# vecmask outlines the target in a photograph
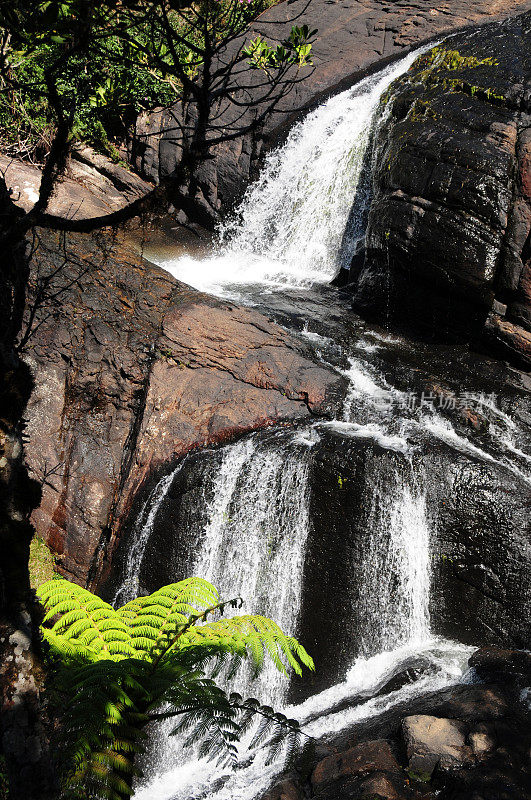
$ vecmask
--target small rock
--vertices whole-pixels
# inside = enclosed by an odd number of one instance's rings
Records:
[[[493,751],[495,744],[491,736],[485,732],[477,731],[470,734],[468,738],[473,752],[477,759],[481,759]]]
[[[403,734],[407,747],[407,753],[410,772],[424,779],[431,776],[434,770],[438,766],[444,769],[456,768],[472,762],[472,750],[465,743],[462,722],[426,715],[413,715],[405,718],[402,723]]]
[[[505,316],[507,309],[507,305],[504,304],[496,300],[493,301],[492,309],[494,313],[500,316]]]
[[[312,784],[317,790],[323,785],[341,778],[352,776],[360,776],[378,771],[390,772],[392,773],[401,771],[386,740],[375,740],[357,745],[344,752],[329,756],[317,764],[312,775]]]

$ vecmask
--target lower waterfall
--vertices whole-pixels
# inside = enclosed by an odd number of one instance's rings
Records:
[[[416,487],[411,465],[408,461],[405,466],[410,482],[397,471],[392,475],[378,475],[378,482],[372,485],[369,499],[369,538],[364,556],[365,572],[359,611],[364,633],[360,649],[363,656],[368,657],[408,644],[424,644],[429,637],[430,531],[423,489]]]
[[[257,681],[244,671],[231,685],[245,695],[256,696],[300,719],[310,734],[319,736],[384,709],[419,692],[433,690],[451,683],[460,675],[470,649],[431,636],[429,615],[431,523],[424,499],[425,480],[408,455],[398,451],[394,467],[370,474],[365,488],[367,511],[360,606],[352,611],[358,615],[363,633],[360,641],[352,641],[352,660],[344,681],[294,707],[286,704],[289,682],[272,667],[267,667]],[[313,453],[327,426],[319,423],[297,432],[281,431],[260,437],[254,434],[222,449],[215,469],[208,470],[209,500],[200,531],[188,532],[197,543],[192,572],[213,582],[225,597],[242,596],[249,612],[272,616],[287,631],[296,635],[302,596],[307,542],[310,525],[310,473],[315,467]],[[170,724],[158,734],[150,759],[148,781],[136,791],[136,800],[185,800],[204,796],[224,800],[250,800],[265,788],[276,770],[265,766],[259,754],[249,766],[235,772],[219,769],[181,748],[179,741],[168,736]],[[371,700],[371,695],[416,658],[426,665],[416,682]],[[152,495],[152,508],[156,510],[177,472],[158,484]],[[142,553],[136,548],[138,570]],[[241,761],[247,762],[244,748]]]

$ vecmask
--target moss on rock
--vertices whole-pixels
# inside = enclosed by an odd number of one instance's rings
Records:
[[[29,563],[30,579],[32,588],[36,589],[43,583],[53,577],[55,572],[55,562],[52,553],[44,541],[36,536],[31,540],[30,551],[30,558]]]

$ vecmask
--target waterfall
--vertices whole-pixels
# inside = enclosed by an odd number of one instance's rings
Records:
[[[293,127],[285,144],[267,157],[259,178],[248,190],[233,217],[220,231],[220,245],[217,255],[199,260],[186,256],[175,259],[152,259],[180,280],[196,288],[224,296],[230,286],[258,284],[274,287],[307,287],[315,283],[328,283],[342,266],[348,267],[358,242],[363,239],[368,187],[366,171],[371,132],[376,120],[381,95],[397,77],[403,74],[423,50],[411,53],[398,62],[363,80],[352,88],[331,98]]]
[[[358,447],[384,450],[385,458],[368,456],[373,466],[365,478],[363,502],[364,538],[344,550],[351,553],[359,545],[363,559],[357,613],[362,619],[361,641],[353,642],[345,667],[345,680],[288,711],[301,720],[313,715],[310,731],[316,735],[340,728],[345,722],[374,714],[402,699],[452,683],[461,673],[469,649],[431,637],[429,609],[432,522],[427,509],[427,478],[413,460],[408,434],[420,420],[409,412],[391,413],[389,401],[402,397],[367,360],[348,354],[350,387],[340,420],[316,423],[298,431],[252,436],[221,448],[210,472],[205,469],[205,509],[186,536],[196,543],[193,573],[214,583],[224,598],[243,596],[246,611],[273,617],[287,633],[296,635],[302,597],[306,550],[313,526],[310,518],[311,480],[323,438],[328,433],[360,440]],[[269,155],[259,180],[250,187],[232,220],[221,230],[218,253],[200,261],[187,256],[157,262],[182,282],[218,295],[234,296],[234,287],[301,288],[329,282],[362,236],[367,195],[366,166],[381,93],[423,52],[419,50],[321,105],[294,127],[284,145]],[[190,755],[188,759],[166,742],[148,783],[137,791],[138,800],[157,800],[209,796],[221,800],[248,800],[261,794],[273,773],[258,756],[254,765],[233,777],[223,774],[224,789],[211,788],[221,773]],[[336,701],[364,692],[366,697],[413,655],[421,653],[433,661],[435,677],[424,675],[416,685],[358,703],[354,709],[327,715]],[[160,503],[172,483],[158,483],[141,516],[123,591],[139,586],[135,576]],[[246,673],[238,676],[237,688],[279,708],[285,705],[287,682],[270,666],[252,686]],[[305,329],[304,337],[324,346],[328,340]],[[350,563],[337,565],[348,572]],[[366,354],[378,346],[369,343]]]
[[[258,613],[275,619],[283,630],[295,634],[300,603],[305,549],[309,523],[308,492],[308,447],[293,444],[293,435],[285,443],[283,439],[258,444],[254,437],[227,447],[213,485],[213,498],[207,512],[208,521],[204,531],[202,545],[193,569],[194,574],[210,581],[218,588],[222,597],[242,596],[245,602],[246,613]],[[258,680],[253,683],[252,694],[260,695],[269,702],[281,705],[289,682],[269,663]],[[245,674],[237,685],[238,691],[250,693],[249,675]]]
[[[184,461],[174,471],[160,480],[147,498],[137,519],[132,534],[132,539],[127,554],[122,582],[115,595],[112,602],[115,607],[122,606],[137,596],[139,591],[139,578],[142,561],[147,543],[155,522],[160,507],[175,477],[182,468]]]
[[[405,476],[398,465],[394,473],[379,473],[371,484],[368,498],[369,510],[367,523],[368,539],[364,556],[364,572],[358,612],[361,616],[363,635],[361,654],[367,658],[383,651],[389,651],[406,644],[424,644],[430,637],[429,613],[430,551],[430,528],[427,514],[425,495],[414,478],[411,462],[407,460],[404,466]]]

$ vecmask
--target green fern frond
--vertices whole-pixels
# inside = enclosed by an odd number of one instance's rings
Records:
[[[231,676],[244,658],[250,658],[259,672],[267,655],[283,674],[292,669],[300,675],[303,667],[314,668],[312,659],[294,637],[286,636],[275,622],[259,615],[232,616],[209,622],[214,613],[223,614],[227,606],[240,607],[240,599],[220,603],[217,589],[200,578],[190,578],[161,588],[148,597],[137,598],[116,610],[85,589],[60,578],[42,584],[38,591],[46,613],[42,633],[52,656],[63,664],[57,676],[61,692],[70,699],[62,720],[70,767],[66,780],[69,797],[124,799],[131,796],[133,776],[139,774],[133,761],[136,755],[144,752],[148,722],[165,719],[179,719],[172,733],[185,733],[188,745],[201,740],[201,754],[228,763],[237,759],[236,743],[250,729],[258,717],[261,721],[252,739],[252,746],[267,746],[271,758],[277,758],[284,746],[288,758],[296,751],[299,734],[298,724],[252,698],[244,701],[237,693],[228,696],[215,680],[224,669]]]

